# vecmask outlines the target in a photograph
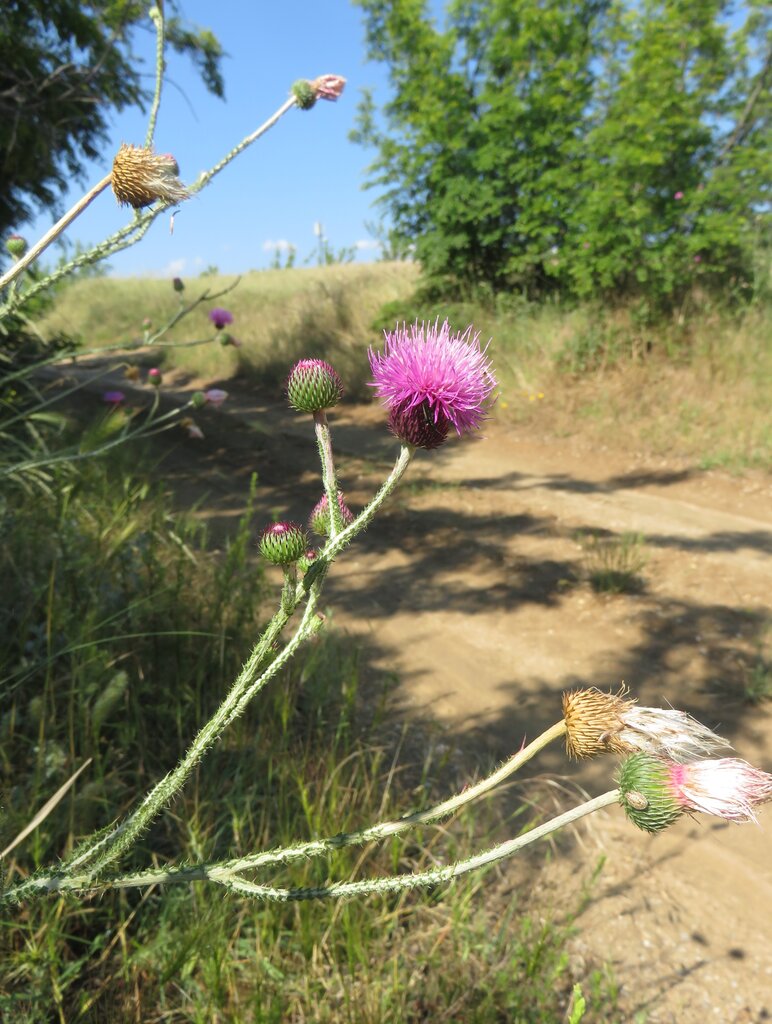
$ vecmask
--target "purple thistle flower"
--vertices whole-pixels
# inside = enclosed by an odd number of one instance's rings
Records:
[[[452,334],[447,319],[440,327],[438,318],[434,324],[416,323],[408,328],[404,324],[392,333],[387,332],[383,353],[368,352],[374,381],[370,384],[390,411],[390,427],[403,440],[421,447],[436,447],[443,442],[449,426],[453,426],[458,434],[479,428],[486,415],[485,411],[496,383],[486,351],[480,349],[479,332],[473,335],[471,325],[462,333]]]
[[[233,323],[233,316],[227,309],[217,307],[210,310],[209,315],[210,320],[219,331],[225,326]]]
[[[104,402],[115,407],[121,404],[125,399],[125,395],[123,392],[116,390],[112,390],[108,391],[105,391],[102,396]]]
[[[218,409],[228,397],[228,392],[222,389],[213,388],[203,392],[207,403]]]

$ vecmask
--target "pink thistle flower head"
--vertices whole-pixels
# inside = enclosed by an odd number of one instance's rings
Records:
[[[346,84],[346,79],[341,76],[333,74],[325,74],[317,77],[310,83],[315,90],[317,98],[332,101],[336,101],[341,96]]]
[[[681,201],[684,197],[684,192],[679,190],[675,192],[673,198],[677,201]]]
[[[343,396],[343,384],[339,375],[329,363],[320,359],[304,359],[297,362],[291,370],[286,383],[286,396],[291,407],[300,412],[315,413],[336,406]]]
[[[346,79],[340,76],[331,74],[320,75],[315,80],[300,79],[293,83],[290,91],[299,109],[304,110],[311,110],[319,98],[332,101],[337,100],[342,93],[346,83]]]
[[[162,374],[160,368],[154,367],[148,371],[148,379],[151,384],[156,387],[160,386],[162,382]]]
[[[675,762],[688,762],[710,755],[731,745],[686,713],[678,710],[641,707],[633,700],[626,697],[624,688],[618,693],[605,693],[594,687],[563,692],[562,702],[566,733],[566,746],[569,757],[584,758],[607,752],[628,754],[639,752],[663,756]]]
[[[216,307],[209,311],[209,319],[219,331],[226,326],[233,323],[233,315],[227,309]]]
[[[443,443],[451,425],[459,435],[480,427],[497,383],[485,351],[479,347],[479,332],[473,335],[471,325],[462,333],[453,333],[447,319],[439,326],[438,318],[434,324],[416,323],[408,328],[404,324],[392,333],[386,332],[383,353],[370,350],[369,357],[373,378],[371,385],[390,412],[390,427],[405,443],[430,449]]]
[[[313,532],[323,537],[329,536],[330,530],[330,512],[328,499],[326,493],[319,500],[310,513],[308,525]],[[349,525],[354,521],[354,516],[346,503],[342,492],[338,490],[337,499],[338,505],[344,527]]]
[[[116,407],[122,403],[125,399],[125,394],[118,390],[110,390],[104,392],[102,396],[104,402],[112,406]]]
[[[756,821],[755,807],[772,799],[772,776],[737,758],[708,759],[685,764],[678,764],[670,760],[641,753],[632,755],[622,764],[618,779],[620,798],[628,818],[639,827],[650,832],[660,832],[682,814],[700,811],[734,822]]]
[[[669,783],[685,810],[705,812],[735,822],[757,821],[755,810],[756,806],[772,799],[772,776],[737,758],[721,758],[698,761],[690,764],[669,766]]]
[[[299,524],[294,522],[282,521],[271,524],[262,530],[259,540],[259,546],[261,553],[268,561],[278,565],[287,565],[297,561],[308,551],[308,539],[305,529]]]

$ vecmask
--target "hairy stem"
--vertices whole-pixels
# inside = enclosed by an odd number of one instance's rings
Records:
[[[323,484],[327,498],[330,521],[330,538],[334,539],[344,528],[342,515],[338,500],[338,486],[333,454],[331,435],[325,411],[314,412],[314,421],[316,437],[322,470]]]

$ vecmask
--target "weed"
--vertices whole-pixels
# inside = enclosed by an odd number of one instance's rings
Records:
[[[210,552],[202,526],[170,514],[163,490],[138,478],[135,451],[123,458],[91,464],[54,482],[55,501],[43,502],[20,491],[9,496],[0,524],[0,560],[9,609],[0,623],[4,806],[3,847],[63,780],[89,757],[94,761],[50,816],[6,860],[9,881],[68,851],[81,837],[125,811],[178,758],[201,723],[208,718],[258,630],[265,584],[254,558],[248,512],[224,551]],[[226,897],[203,884],[104,894],[94,902],[58,898],[25,906],[4,922],[0,937],[0,1017],[17,1023],[67,1020],[71,1024],[126,1020],[277,1022],[312,1019],[320,1023],[442,1020],[489,1024],[502,1020],[561,1022],[574,984],[565,950],[573,925],[538,916],[525,897],[512,898],[510,878],[472,877],[448,890],[345,903],[256,904]],[[221,858],[351,829],[440,795],[435,779],[446,780],[446,755],[421,738],[411,743],[426,753],[420,770],[395,759],[382,716],[393,680],[370,678],[366,701],[360,693],[363,653],[331,631],[316,640],[231,728],[202,771],[124,864]],[[459,856],[513,828],[483,804],[451,822],[365,849],[344,848],[328,857],[281,867],[270,878],[276,885],[317,886],[333,879],[419,869]],[[605,994],[587,1004],[610,1006]]]
[[[602,536],[598,534],[579,535],[577,539],[583,550],[583,561],[585,574],[595,592],[613,594],[640,592],[643,587],[643,581],[640,574],[647,563],[647,556],[644,549],[644,539],[642,534],[626,532],[618,536]]]

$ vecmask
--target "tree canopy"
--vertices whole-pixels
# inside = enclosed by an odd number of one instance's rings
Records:
[[[369,58],[387,64],[393,95],[380,111],[369,93],[362,100],[354,140],[376,148],[368,185],[382,189],[381,201],[402,241],[411,243],[428,280],[445,292],[518,291],[534,298],[554,293],[566,296],[639,297],[655,306],[671,305],[695,283],[750,288],[753,252],[768,207],[770,119],[770,16],[756,0],[746,5],[744,24],[732,30],[725,0],[449,0],[441,28],[432,18],[427,0],[354,0],[363,11]]]
[[[132,48],[132,33],[143,28],[153,31],[146,1],[126,0],[6,0],[0,22],[0,232],[19,228],[38,205],[54,205],[72,177],[79,175],[85,161],[99,156],[106,137],[109,112],[131,105],[144,106],[150,97]],[[223,83],[219,68],[222,51],[217,39],[208,30],[195,30],[184,24],[167,0],[166,37],[170,47],[193,58],[208,89],[222,97]]]

